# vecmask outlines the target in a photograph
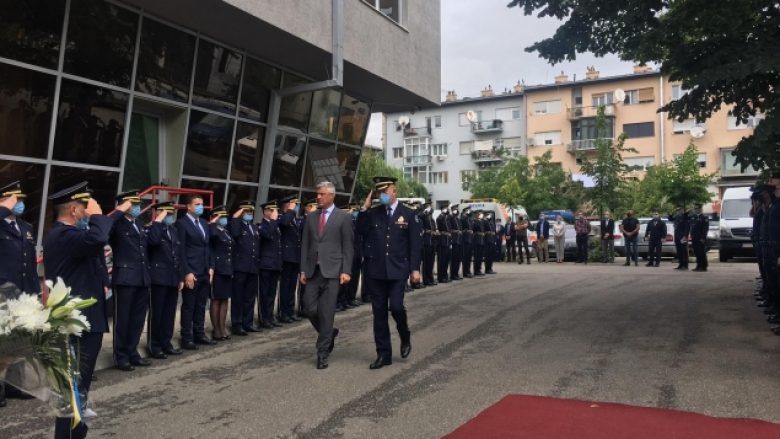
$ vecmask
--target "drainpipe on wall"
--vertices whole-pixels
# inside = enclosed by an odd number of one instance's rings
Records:
[[[665,128],[666,112],[659,112],[660,132],[660,157],[661,163],[665,162]],[[665,104],[664,95],[664,83],[663,74],[661,74],[659,78],[660,101],[662,106]]]

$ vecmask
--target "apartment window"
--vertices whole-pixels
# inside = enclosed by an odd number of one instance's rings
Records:
[[[561,144],[561,131],[552,131],[548,132],[543,132],[535,133],[534,140],[534,144],[538,146],[545,145],[557,145]]]
[[[677,100],[688,93],[690,89],[686,89],[682,87],[682,84],[675,84],[671,86],[671,94],[672,100]]]
[[[681,122],[675,119],[673,122],[673,133],[678,134],[688,132],[695,126],[703,128],[706,128],[706,124],[704,122],[698,123],[693,119],[687,119]]]
[[[629,138],[654,137],[654,122],[646,122],[642,123],[623,124],[623,131]]]
[[[706,159],[706,153],[698,153],[697,156],[697,162],[700,168],[705,168],[707,164]],[[675,159],[681,156],[681,154],[674,154],[673,157]]]
[[[758,125],[765,117],[763,114],[758,114],[755,116],[748,117],[747,122],[738,123],[737,117],[733,116],[728,116],[727,121],[727,130],[736,130],[753,129],[757,127]]]
[[[448,152],[447,143],[442,143],[444,144],[433,144],[431,147],[431,154],[435,156],[447,156]]]
[[[461,141],[459,144],[459,154],[462,155],[470,155],[473,150],[474,145],[474,141]]]
[[[371,6],[390,19],[400,24],[401,22],[401,14],[402,0],[364,0],[365,3]]]
[[[440,128],[442,127],[442,123],[441,116],[436,116],[430,117],[426,117],[426,126],[429,128]]]
[[[552,100],[550,101],[544,101],[534,102],[533,107],[533,111],[535,115],[549,114],[560,113],[561,109],[561,100]]]
[[[724,177],[732,177],[755,176],[760,172],[755,170],[749,166],[743,171],[740,165],[736,163],[735,157],[732,154],[735,148],[725,148],[720,150],[720,159],[721,175]]]
[[[506,150],[511,152],[516,151],[521,151],[523,146],[522,137],[510,137],[497,140],[502,140],[501,146]]]
[[[597,107],[612,104],[613,102],[613,93],[604,93],[596,94],[592,95],[592,106]]]
[[[448,171],[443,171],[439,172],[431,172],[430,175],[430,183],[435,184],[444,184],[448,183]]]
[[[470,126],[471,122],[467,119],[465,111],[464,113],[459,113],[459,126]],[[481,110],[479,111],[475,111],[476,115],[476,122],[482,121],[482,112]]]
[[[461,183],[463,183],[468,181],[472,181],[478,178],[478,171],[476,170],[462,170],[460,171]]]
[[[646,171],[650,167],[655,165],[655,157],[651,156],[643,156],[641,157],[636,157],[624,158],[624,164],[628,167],[628,171],[632,171],[637,172]]]
[[[654,90],[651,86],[650,88],[645,88],[634,90],[630,90],[626,91],[626,96],[624,100],[624,104],[629,105],[643,103],[649,103],[654,101]]]
[[[408,166],[404,168],[404,179],[416,181],[423,184],[427,184],[430,172],[428,167],[424,166]]]
[[[614,139],[614,121],[611,117],[606,119],[604,127],[600,132],[597,125],[597,120],[594,118],[585,118],[572,122],[572,140],[583,140],[605,138]]]
[[[495,114],[495,118],[499,120],[506,121],[519,120],[521,112],[519,107],[511,107],[507,108],[502,108],[496,109]]]
[[[393,150],[393,158],[396,159],[403,158],[403,147],[395,147],[391,149]]]

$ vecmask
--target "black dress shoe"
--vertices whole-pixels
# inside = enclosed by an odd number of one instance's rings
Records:
[[[423,285],[426,287],[431,287],[435,286],[435,284],[431,282],[429,283],[424,283]]]
[[[776,314],[772,314],[767,317],[767,322],[775,324],[780,324],[780,315]]]
[[[456,281],[463,280],[463,277],[457,276],[458,277],[453,277],[452,280]]]
[[[134,369],[136,368],[132,365],[128,363],[124,363],[120,364],[117,364],[116,367],[119,370],[128,372],[136,370]]]
[[[447,279],[441,279],[437,282],[442,283],[448,283],[451,281]]]
[[[295,315],[293,315],[289,317],[295,322],[299,322],[303,319]]]
[[[286,316],[282,316],[278,321],[279,323],[288,324],[293,323],[293,320]]]
[[[380,356],[378,357],[377,357],[375,361],[370,364],[369,368],[372,370],[379,369],[385,366],[391,365],[392,364],[392,360],[388,358],[384,358]]]
[[[0,408],[6,407],[7,406],[7,402],[4,393],[0,394]]]
[[[402,358],[406,358],[410,355],[411,351],[411,346],[410,342],[406,342],[401,344],[400,353]]]
[[[199,337],[194,340],[196,344],[203,345],[215,345],[218,343],[217,342],[208,338],[204,336],[203,337]]]
[[[415,284],[411,286],[413,287],[411,288],[416,289],[422,289],[426,287],[422,284]]]
[[[339,333],[339,329],[338,328],[334,328],[332,333],[332,337],[331,342],[329,346],[328,352],[331,353],[332,353],[335,347],[335,340]]]
[[[321,370],[328,368],[328,360],[327,356],[323,355],[319,355],[317,360],[317,364],[316,369]]]
[[[163,360],[161,359],[167,359],[168,357],[165,353],[161,352],[150,352],[150,354],[149,354],[151,358]]]
[[[492,274],[490,275],[496,274],[497,274],[497,273],[491,270],[489,271],[487,271],[486,274]]]
[[[260,328],[267,329],[273,329],[274,327],[273,325],[267,322],[261,322],[259,325]]]
[[[133,366],[147,367],[152,365],[151,361],[145,358],[138,358],[134,359],[131,359],[130,362]]]
[[[336,311],[339,312],[347,311],[348,308],[347,308],[346,304],[342,304],[337,307]]]
[[[249,326],[251,327],[241,328],[247,333],[257,333],[262,332],[262,329],[257,327],[255,327]]]
[[[191,350],[197,350],[199,349],[197,345],[192,341],[183,341],[181,345],[182,349]]]
[[[274,327],[282,327],[282,323],[281,325],[280,323],[276,321],[273,321],[269,323]]]
[[[181,349],[173,348],[168,348],[170,349],[165,349],[163,352],[168,355],[173,355],[175,356],[182,355],[182,351]],[[197,346],[194,347],[197,349]]]
[[[234,328],[232,329],[231,330],[232,334],[238,336],[247,336],[248,334],[249,333],[242,328]]]
[[[464,274],[464,277],[467,278],[473,278],[473,275],[471,274]]]

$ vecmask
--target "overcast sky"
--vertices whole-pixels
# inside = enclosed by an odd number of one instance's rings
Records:
[[[576,74],[577,78],[584,79],[586,66],[594,66],[605,76],[631,73],[633,64],[620,61],[616,56],[597,58],[588,54],[579,56],[575,62],[552,66],[535,53],[527,53],[523,49],[535,42],[552,35],[561,22],[551,18],[540,19],[534,16],[524,16],[520,8],[507,8],[508,0],[441,0],[441,100],[445,97],[448,90],[455,90],[459,98],[479,96],[481,90],[490,84],[497,94],[515,85],[518,80],[524,80],[526,85],[551,83],[562,69],[571,78]],[[381,119],[373,115],[366,143],[381,146]]]

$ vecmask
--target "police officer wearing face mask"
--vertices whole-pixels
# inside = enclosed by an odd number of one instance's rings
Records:
[[[448,207],[443,207],[440,212],[439,216],[436,219],[436,225],[439,233],[439,237],[437,261],[437,277],[439,283],[449,283],[449,278],[448,273],[451,254],[451,235],[447,219],[449,212]]]
[[[295,294],[299,279],[302,229],[303,220],[299,216],[299,205],[300,201],[296,195],[291,195],[281,199],[280,204],[283,211],[279,218],[279,228],[281,233],[282,255],[282,271],[280,275],[278,322],[283,323],[292,323],[300,320],[295,314]]]
[[[234,241],[228,229],[228,213],[224,204],[212,208],[210,215],[210,245],[211,265],[214,269],[210,295],[210,316],[212,324],[212,341],[223,341],[230,338],[227,332],[226,323],[228,308],[233,289],[232,284],[234,273],[233,263]]]
[[[492,211],[487,211],[482,221],[483,225],[484,238],[483,245],[483,255],[485,267],[485,274],[497,274],[492,270],[493,262],[496,258],[496,229]]]
[[[688,237],[690,230],[690,221],[688,213],[684,210],[682,206],[677,206],[673,219],[674,223],[674,239],[677,257],[679,263],[675,270],[688,270]]]
[[[459,274],[461,262],[463,254],[462,245],[462,233],[459,216],[458,205],[453,205],[451,208],[451,214],[447,216],[447,221],[451,236],[451,242],[452,248],[451,252],[450,275],[450,280],[461,280],[463,279]]]
[[[473,270],[474,276],[484,276],[482,269],[485,234],[483,220],[484,215],[482,210],[473,210],[473,220],[472,229],[474,233],[473,244]]]
[[[246,336],[250,333],[263,331],[254,325],[254,308],[259,289],[259,269],[260,235],[254,224],[255,204],[253,200],[245,200],[240,202],[238,208],[233,214],[228,226],[235,243],[233,266],[234,270],[233,289],[231,300],[231,331],[234,335]]]
[[[131,202],[125,201],[118,205],[115,212],[106,216],[96,201],[92,197],[86,181],[74,186],[53,192],[49,199],[54,207],[55,221],[43,242],[44,257],[44,269],[47,279],[53,281],[60,277],[74,294],[84,299],[93,298],[97,300],[96,304],[82,311],[91,326],[89,332],[83,332],[81,336],[72,340],[80,362],[78,366],[81,379],[79,389],[85,397],[82,401],[87,399],[97,358],[102,345],[103,333],[108,331],[106,303],[108,288],[104,249],[109,240],[111,230],[115,222],[122,219],[132,206]],[[55,438],[85,438],[88,429],[84,420],[71,430],[71,418],[58,417],[55,424]]]
[[[147,231],[140,222],[141,206],[137,189],[116,195],[117,204],[130,202],[132,206],[121,219],[116,221],[110,235],[109,243],[113,252],[113,260],[112,283],[115,295],[113,342],[115,366],[123,371],[132,371],[137,366],[149,366],[152,362],[141,357],[137,350],[147,315],[151,282],[147,252]]]
[[[472,278],[473,276],[471,267],[472,261],[472,248],[474,235],[473,226],[473,221],[470,215],[471,213],[469,205],[463,209],[460,219],[460,223],[462,246],[462,265],[463,277],[468,278]]]
[[[422,245],[422,278],[424,286],[431,286],[435,285],[435,280],[433,275],[436,249],[438,242],[438,235],[436,223],[432,216],[432,212],[431,201],[424,202],[422,213],[419,216],[423,230]]]
[[[707,271],[708,263],[706,255],[706,240],[709,227],[709,220],[701,211],[701,204],[694,204],[693,216],[691,220],[691,238],[693,249],[696,259],[696,266],[692,271],[702,272]]]

